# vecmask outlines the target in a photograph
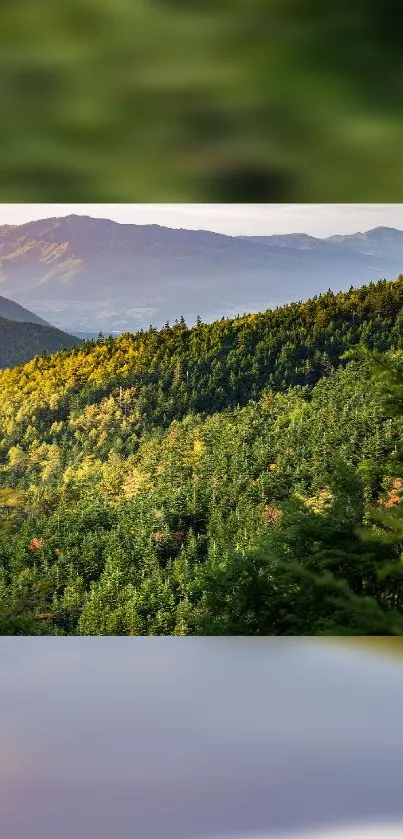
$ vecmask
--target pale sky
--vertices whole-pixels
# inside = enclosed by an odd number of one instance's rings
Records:
[[[121,223],[146,224],[156,224],[173,228],[202,229],[232,235],[264,235],[302,232],[321,237],[336,234],[362,232],[380,226],[393,227],[403,230],[403,204],[270,204],[264,205],[250,204],[67,204],[0,204],[0,224],[23,224],[31,220],[75,214],[111,219]]]

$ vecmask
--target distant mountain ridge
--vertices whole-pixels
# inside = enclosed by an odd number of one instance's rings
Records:
[[[64,349],[69,349],[81,343],[80,339],[65,333],[53,327],[33,322],[13,321],[0,316],[0,369],[11,367],[26,363],[36,356],[44,353],[51,354]]]
[[[28,322],[41,324],[45,326],[50,326],[50,324],[32,312],[26,309],[13,301],[1,296],[0,297],[0,318],[5,318],[12,321],[21,322]]]
[[[332,236],[322,239],[303,233],[267,236],[232,236],[201,230],[173,229],[156,225],[120,224],[112,220],[70,215],[30,222],[21,226],[7,225],[0,227],[0,289],[19,303],[40,313],[41,318],[69,331],[91,333],[136,330],[151,323],[158,326],[183,314],[188,323],[194,322],[198,314],[205,321],[249,311],[260,311],[302,299],[325,291],[330,287],[335,291],[398,275],[403,269],[403,231],[380,227],[364,233]]]
[[[54,327],[35,314],[11,300],[0,296],[0,368],[12,367],[29,361],[36,355],[56,352],[64,348],[70,348],[81,343],[80,338],[66,333]]]

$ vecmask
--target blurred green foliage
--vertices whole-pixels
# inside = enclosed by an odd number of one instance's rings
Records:
[[[403,143],[401,25],[398,3],[387,0],[342,0],[332,5],[314,0],[97,0],[12,0],[3,0],[0,30],[0,196],[3,201],[246,201],[401,201],[403,181],[401,150]]]

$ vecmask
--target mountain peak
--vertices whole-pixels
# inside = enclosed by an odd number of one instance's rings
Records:
[[[87,215],[76,214],[72,213],[65,216],[61,216],[56,219],[60,223],[69,222],[81,224],[96,224],[100,226],[120,226],[119,222],[115,221],[115,220],[98,217],[95,217]]]
[[[395,228],[384,226],[379,226],[367,231],[365,235],[370,238],[377,238],[377,239],[386,237],[399,238],[403,237],[403,231]]]
[[[383,236],[385,234],[390,235],[390,234],[399,236],[403,235],[403,230],[391,227],[383,226],[379,226],[372,228],[365,231],[357,231],[353,233],[347,234],[336,234],[326,237],[326,240],[345,240],[351,238],[367,238],[379,235]]]

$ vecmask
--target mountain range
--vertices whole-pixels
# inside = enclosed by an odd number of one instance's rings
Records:
[[[198,315],[205,321],[249,311],[259,311],[318,294],[332,288],[335,292],[385,277],[392,278],[401,272],[403,263],[403,231],[382,226],[363,233],[331,236],[321,239],[303,233],[265,236],[232,236],[200,230],[173,229],[156,225],[120,224],[114,221],[75,215],[59,218],[50,218],[19,225],[3,225],[0,229],[0,290],[23,306],[34,309],[42,320],[54,322],[61,329],[81,334],[119,332],[153,325],[158,326],[183,314],[188,323],[194,322]]]

